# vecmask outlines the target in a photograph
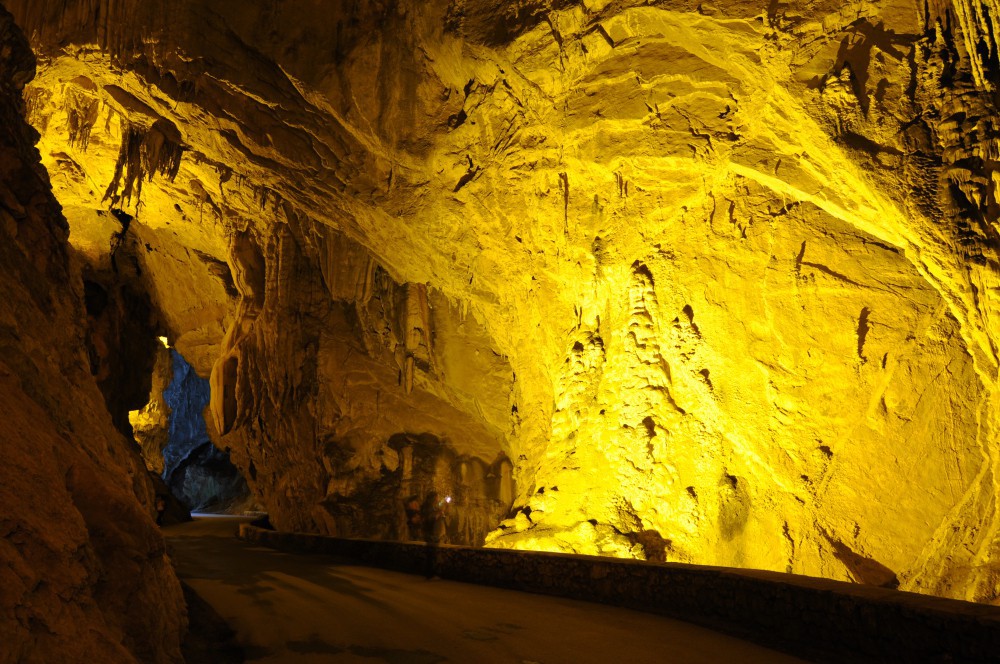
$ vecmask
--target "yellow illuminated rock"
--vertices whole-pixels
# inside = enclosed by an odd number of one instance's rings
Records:
[[[212,384],[213,413],[225,444],[278,527],[397,537],[403,496],[435,489],[459,495],[453,537],[494,546],[620,556],[787,571],[991,602],[1000,598],[997,497],[998,248],[997,9],[984,3],[899,1],[748,3],[537,2],[357,3],[354,12],[285,0],[258,11],[230,1],[125,2],[12,0],[8,4],[45,59],[26,95],[45,164],[81,251],[103,246],[122,226],[95,211],[117,206],[135,218],[126,235],[169,339]],[[95,3],[110,13],[106,27],[89,23]]]
[[[171,410],[164,397],[164,393],[173,378],[172,364],[169,351],[165,349],[157,349],[148,402],[143,408],[129,412],[129,421],[132,427],[134,437],[142,449],[142,456],[148,469],[158,475],[162,475],[164,470],[164,459],[163,452],[169,441],[169,419]]]

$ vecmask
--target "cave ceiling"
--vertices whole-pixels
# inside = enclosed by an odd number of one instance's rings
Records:
[[[213,374],[213,408],[234,460],[285,524],[334,531],[323,504],[400,465],[391,435],[431,433],[488,464],[500,452],[514,461],[519,512],[489,535],[491,545],[642,557],[652,537],[668,559],[792,571],[862,581],[895,575],[905,588],[990,601],[1000,592],[990,580],[997,535],[997,339],[998,13],[995,3],[896,0],[848,2],[437,2],[201,1],[5,0],[39,54],[38,74],[25,93],[43,160],[80,252],[99,262],[117,225],[111,207],[132,214],[136,260],[169,338],[202,376]]]

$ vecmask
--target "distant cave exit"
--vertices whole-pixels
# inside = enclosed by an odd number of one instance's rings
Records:
[[[249,492],[246,482],[239,470],[231,463],[228,452],[218,449],[209,438],[204,413],[210,399],[209,382],[199,376],[176,350],[170,349],[174,377],[164,392],[164,401],[171,410],[169,421],[169,439],[163,451],[164,465],[162,477],[175,496],[191,510],[223,510],[245,499]]]
[[[205,418],[205,412],[210,400],[209,381],[199,376],[181,354],[172,348],[164,348],[157,358],[150,403],[141,411],[134,411],[130,418],[136,438],[143,450],[148,468],[159,473],[172,494],[191,511],[229,511],[244,503],[250,494],[243,476],[230,460],[229,453],[216,447],[211,440]],[[158,387],[163,389],[158,396]]]

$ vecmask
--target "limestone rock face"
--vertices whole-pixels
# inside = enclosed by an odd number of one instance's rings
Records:
[[[985,601],[1000,598],[997,582],[997,357],[998,9],[979,1],[745,2],[354,2],[332,7],[302,0],[280,0],[263,8],[225,1],[7,0],[45,64],[25,95],[56,190],[73,228],[97,228],[94,243],[111,242],[95,211],[113,206],[135,217],[137,259],[153,305],[178,349],[212,385],[212,413],[220,438],[279,527],[399,537],[404,497],[436,490],[456,497],[452,539],[506,546],[786,570]]]
[[[435,492],[454,496],[453,542],[480,543],[510,507],[512,496],[500,499],[502,465],[511,466],[503,450],[507,405],[479,400],[509,393],[513,377],[509,365],[491,346],[482,325],[443,295],[420,284],[397,284],[364,248],[329,229],[312,243],[295,216],[275,229],[261,250],[246,236],[237,237],[237,256],[244,262],[233,269],[243,296],[235,324],[224,341],[225,352],[212,375],[213,413],[224,443],[279,527],[351,535],[403,537],[402,504],[407,497]],[[259,273],[262,265],[270,265],[264,280]]]
[[[134,265],[125,265],[130,256],[126,250],[102,255],[103,260],[95,261],[84,252],[74,252],[82,272],[86,313],[87,351],[91,369],[118,430],[128,437],[132,434],[129,419],[129,412],[143,406],[149,395],[158,345],[156,340],[157,320],[138,270]],[[110,221],[116,226],[120,222]]]
[[[159,347],[156,353],[149,394],[147,402],[142,408],[129,412],[129,419],[135,439],[140,447],[142,456],[149,471],[159,476],[163,475],[165,466],[164,451],[170,440],[170,419],[172,411],[165,398],[164,393],[174,379],[171,351],[165,347]]]
[[[169,443],[163,450],[165,472],[168,478],[181,462],[185,458],[196,448],[209,441],[207,426],[203,414],[209,403],[209,389],[208,382],[197,375],[192,368],[176,350],[170,350],[170,365],[172,369],[172,378],[163,391],[162,396],[165,403],[170,410],[168,437]]]
[[[171,475],[169,484],[172,493],[184,505],[195,511],[225,511],[245,509],[249,491],[244,478],[231,462],[229,454],[215,447],[209,440],[191,451],[189,455],[183,459]]]
[[[186,622],[181,590],[165,553],[164,542],[152,520],[152,488],[134,445],[117,431],[93,375],[86,349],[84,290],[81,275],[71,267],[66,225],[34,146],[37,135],[25,122],[21,91],[35,71],[29,44],[5,9],[0,7],[0,289],[0,397],[4,413],[0,426],[0,589],[0,662],[179,662],[181,637]]]

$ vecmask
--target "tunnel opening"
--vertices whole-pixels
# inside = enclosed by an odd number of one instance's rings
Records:
[[[158,353],[149,403],[142,409],[129,413],[134,435],[140,446],[148,468],[159,475],[168,491],[188,510],[200,512],[222,512],[239,511],[245,506],[250,494],[245,478],[230,459],[229,451],[216,446],[205,414],[210,398],[209,381],[199,376],[180,352],[167,346],[165,338],[161,338],[163,349]]]

